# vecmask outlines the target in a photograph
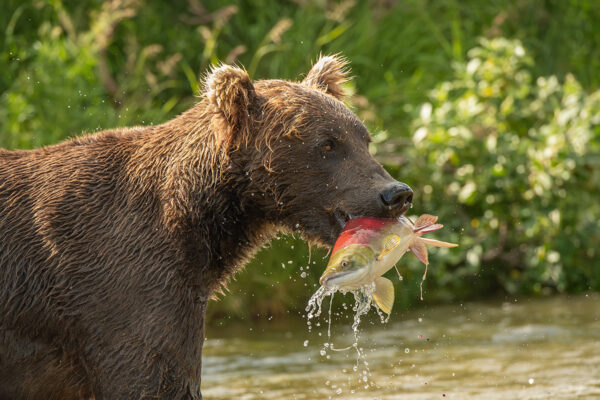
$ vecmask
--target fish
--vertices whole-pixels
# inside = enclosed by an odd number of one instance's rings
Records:
[[[392,282],[382,275],[395,266],[399,259],[408,251],[412,252],[426,267],[423,277],[425,279],[429,262],[426,245],[447,248],[457,247],[457,244],[421,237],[425,234],[441,229],[443,225],[437,223],[437,217],[429,214],[423,214],[413,223],[408,217],[402,216],[396,219],[387,219],[363,217],[353,218],[347,222],[335,243],[327,266],[320,279],[320,284],[325,287],[345,291],[353,291],[374,283],[375,287],[372,296],[379,309],[390,315],[394,300],[394,288]]]

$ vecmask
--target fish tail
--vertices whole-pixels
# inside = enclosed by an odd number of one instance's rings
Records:
[[[414,233],[420,236],[426,233],[432,232],[440,229],[443,228],[443,224],[433,224],[431,225],[419,228],[413,228],[413,233]]]
[[[423,243],[429,245],[437,247],[446,248],[451,248],[459,246],[456,244],[427,238],[419,238]]]
[[[422,214],[417,220],[414,224],[414,231],[419,231],[434,224],[437,220],[438,218],[439,217],[428,214]]]
[[[428,266],[428,258],[427,249],[424,242],[424,238],[415,237],[409,247],[410,251],[423,263]]]

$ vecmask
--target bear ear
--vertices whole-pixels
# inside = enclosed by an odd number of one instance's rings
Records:
[[[250,118],[249,114],[251,109],[254,105],[257,97],[254,87],[247,72],[237,67],[226,65],[221,65],[213,68],[204,80],[205,96],[223,115],[227,122],[234,128],[246,128]]]
[[[302,82],[305,85],[319,89],[339,99],[344,98],[346,94],[342,86],[346,82],[350,79],[348,75],[350,71],[348,66],[348,62],[344,57],[337,55],[320,56],[318,60],[312,67],[306,77]]]

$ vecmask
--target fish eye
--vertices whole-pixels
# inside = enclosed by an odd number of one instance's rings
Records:
[[[348,262],[346,261],[344,261],[341,263],[342,267],[347,267],[348,266]]]

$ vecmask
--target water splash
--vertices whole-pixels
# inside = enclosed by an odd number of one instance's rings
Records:
[[[358,337],[358,327],[361,321],[361,317],[368,313],[373,304],[384,323],[390,316],[384,318],[380,310],[372,301],[372,296],[375,289],[375,284],[373,282],[356,290],[350,291],[354,296],[355,302],[353,309],[355,313],[352,328],[356,340]],[[305,310],[307,313],[307,322],[310,332],[312,324],[311,320],[319,317],[322,312],[322,303],[326,296],[331,296],[329,308],[329,321],[328,336],[330,339],[331,327],[331,319],[333,296],[335,292],[339,291],[345,295],[348,291],[342,290],[335,287],[328,287],[320,286],[316,292],[311,297]]]
[[[322,311],[322,302],[324,298],[336,292],[336,288],[328,288],[321,286],[313,295],[309,300],[308,304],[305,310],[307,313],[307,323],[309,331],[311,331],[311,320],[320,316]]]
[[[355,312],[354,319],[352,327],[356,342],[358,339],[358,327],[360,323],[362,316],[366,315],[369,311],[371,307],[372,301],[372,295],[375,290],[375,283],[373,282],[370,284],[362,287],[358,290],[352,291],[353,295],[354,295],[355,303],[353,307],[353,311]]]
[[[331,338],[332,303],[335,292],[339,291],[344,294],[348,292],[334,287],[320,287],[309,300],[306,310],[307,314],[307,322],[309,333],[312,328],[312,320],[319,317],[322,312],[322,303],[326,296],[330,296],[330,300],[328,317],[328,340],[323,346],[319,353],[329,360],[328,350],[335,351],[346,351],[354,348],[356,352],[356,363],[352,370],[357,372],[361,363],[364,369],[359,373],[359,382],[366,388],[376,385],[368,380],[371,374],[365,354],[362,348],[358,346],[359,340],[359,327],[362,317],[368,313],[373,304],[383,324],[389,320],[389,315],[385,316],[372,300],[372,296],[375,289],[374,282],[364,286],[357,290],[349,291],[354,295],[355,302],[352,308],[354,315],[352,330],[354,338],[353,344],[344,348],[335,348]]]
[[[423,284],[426,279],[428,270],[428,264],[425,264],[425,267],[421,282],[420,283],[420,300],[423,301]]]

